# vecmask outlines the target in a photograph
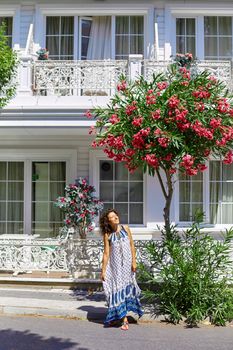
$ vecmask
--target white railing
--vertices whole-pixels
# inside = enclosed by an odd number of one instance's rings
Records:
[[[198,61],[196,67],[193,69],[197,69],[199,72],[203,72],[205,70],[209,71],[212,75],[226,83],[226,84],[231,86],[232,75],[232,71],[231,62],[229,61],[213,61],[208,60],[204,61]],[[143,63],[143,69],[144,75],[147,80],[151,80],[153,78],[153,74],[156,75],[160,73],[165,73],[167,66],[172,62],[170,61],[160,61],[148,60],[144,60]]]
[[[153,74],[164,73],[170,61],[142,60],[141,55],[135,55],[132,60],[131,56],[129,62],[125,60],[121,61],[108,60],[98,61],[35,61],[33,64],[33,91],[35,95],[42,95],[47,96],[51,95],[66,96],[112,96],[115,92],[117,83],[121,74],[128,76],[132,79],[143,73],[147,80],[152,79]],[[232,72],[231,69],[231,62],[227,61],[199,61],[196,68],[200,71],[208,70],[215,76],[226,83],[231,85]]]
[[[0,271],[12,271],[16,276],[19,272],[36,271],[66,271],[73,275],[75,271],[80,271],[88,277],[95,278],[99,275],[101,268],[103,249],[103,243],[101,239],[87,239],[89,240],[72,239],[72,237],[68,239],[40,239],[36,238],[14,239],[0,238]],[[135,244],[137,248],[137,257],[138,261],[146,261],[146,256],[145,247],[146,241],[142,240],[138,241],[136,239]]]
[[[33,86],[34,94],[39,95],[51,95],[70,96],[74,95],[81,96],[112,96],[115,91],[117,83],[121,74],[127,74],[127,69],[128,61],[122,61],[105,60],[101,61],[54,61],[50,60],[48,61],[36,61],[33,65]]]

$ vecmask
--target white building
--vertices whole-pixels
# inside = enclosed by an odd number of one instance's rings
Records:
[[[85,111],[96,106],[105,106],[114,91],[119,74],[125,72],[135,76],[143,63],[145,72],[149,64],[155,68],[158,61],[165,61],[177,52],[191,52],[202,61],[209,60],[206,64],[216,70],[216,74],[225,75],[225,79],[230,79],[231,73],[230,64],[221,62],[232,58],[233,38],[233,1],[195,1],[117,0],[69,0],[65,2],[61,0],[0,0],[0,18],[5,19],[10,44],[18,51],[21,60],[17,96],[1,111],[0,126],[0,234],[37,234],[41,237],[52,237],[57,235],[62,219],[59,210],[54,207],[53,202],[57,196],[62,194],[65,184],[73,182],[79,177],[85,177],[97,188],[97,193],[104,202],[106,208],[113,207],[120,211],[124,222],[129,224],[134,234],[151,234],[156,230],[157,224],[163,223],[163,212],[164,200],[157,179],[138,173],[132,176],[128,175],[121,164],[113,164],[102,152],[91,149],[91,137],[88,133],[89,126],[95,124],[84,116]],[[232,224],[233,202],[233,166],[222,166],[220,161],[210,161],[208,171],[194,179],[183,178],[176,182],[176,188],[171,210],[171,219],[182,226],[188,223],[195,209],[200,206],[205,211],[207,224],[215,230]],[[49,49],[49,61],[37,61],[36,51],[40,48]],[[142,55],[146,62],[141,61]]]

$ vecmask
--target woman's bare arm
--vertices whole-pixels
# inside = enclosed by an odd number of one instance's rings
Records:
[[[109,234],[105,233],[103,238],[104,244],[104,251],[103,255],[102,264],[101,279],[104,281],[105,279],[106,269],[109,258],[110,248],[109,242],[108,235]]]

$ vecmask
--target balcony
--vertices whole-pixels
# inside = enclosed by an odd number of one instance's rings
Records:
[[[95,106],[106,106],[110,99],[115,93],[117,84],[121,75],[124,74],[130,79],[135,79],[142,73],[148,81],[153,78],[153,74],[157,74],[165,71],[170,62],[166,61],[144,60],[141,55],[130,55],[128,60],[77,61],[33,61],[31,56],[22,56],[19,71],[19,80],[17,96],[10,104],[7,108],[14,108],[39,109],[46,108],[55,109],[59,108],[70,109],[81,109],[92,108]],[[196,68],[200,71],[207,69],[213,75],[226,83],[230,89],[232,86],[232,69],[230,61],[199,61]]]

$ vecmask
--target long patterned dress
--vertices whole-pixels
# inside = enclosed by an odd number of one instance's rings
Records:
[[[109,236],[110,250],[110,254],[108,263],[106,269],[105,281],[102,282],[108,305],[108,310],[105,322],[107,324],[112,321],[120,319],[126,316],[128,311],[131,311],[137,314],[141,317],[143,313],[139,298],[141,291],[136,281],[135,275],[132,271],[132,256],[130,244],[130,240],[126,231],[122,225],[120,232],[114,232]]]

